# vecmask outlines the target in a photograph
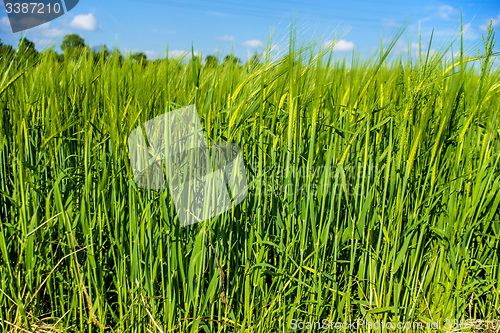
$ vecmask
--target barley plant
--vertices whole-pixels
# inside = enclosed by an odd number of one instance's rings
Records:
[[[401,30],[371,58],[335,59],[330,48],[298,42],[292,28],[286,56],[245,63],[203,64],[198,58],[139,61],[115,53],[106,59],[88,52],[59,59],[49,50],[34,58],[21,49],[0,59],[0,329],[11,332],[289,332],[295,322],[346,321],[421,323],[425,330],[429,323],[449,319],[478,319],[491,323],[500,318],[500,70],[495,64],[495,37],[491,28],[476,53],[468,57],[462,45],[458,53],[445,48],[435,53],[424,51],[432,41],[422,42],[417,57],[391,54]],[[227,141],[241,146],[250,190],[246,199],[230,211],[202,223],[181,227],[169,190],[140,189],[134,181],[126,140],[131,131],[154,116],[195,103],[208,142]]]

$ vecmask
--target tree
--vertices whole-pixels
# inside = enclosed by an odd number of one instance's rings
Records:
[[[110,52],[106,45],[104,44],[96,46],[95,45],[92,49],[92,51],[96,57],[97,56],[102,57],[104,60],[108,58],[110,54]]]
[[[62,60],[60,59],[60,55],[58,54],[57,53],[54,49],[50,48],[45,50],[44,49],[43,56],[45,59],[49,59],[60,62],[58,61]]]
[[[61,49],[66,53],[71,54],[75,52],[76,51],[82,51],[85,46],[85,42],[83,38],[76,34],[70,34],[72,35],[67,35],[65,36],[61,45]]]
[[[27,57],[31,57],[39,55],[35,48],[35,43],[24,37],[20,39],[18,46],[19,51]]]
[[[117,61],[121,67],[122,63],[123,65],[124,58],[123,56],[117,47],[116,46],[112,53],[110,59],[112,61]]]
[[[199,57],[198,56],[194,56],[189,59],[189,64],[193,63],[193,61],[195,65],[198,69],[201,65],[201,61]]]
[[[147,60],[147,55],[142,52],[137,52],[133,54],[132,53],[131,58],[134,60],[139,63],[145,63]]]
[[[240,59],[231,55],[227,55],[224,59],[224,64],[226,64],[239,65],[240,61]]]
[[[248,61],[248,64],[252,66],[252,67],[257,65],[261,63],[261,60],[262,56],[258,54],[254,54]]]
[[[35,50],[35,46],[34,42],[31,41],[23,37],[23,38],[20,39],[19,46],[22,49],[20,50],[24,50],[28,51],[31,50]]]
[[[93,58],[94,64],[98,64],[100,62],[104,62],[110,57],[111,53],[105,44],[95,46],[91,49]]]
[[[216,67],[218,64],[218,60],[215,56],[211,55],[208,55],[205,59],[205,66],[208,67]]]
[[[14,54],[14,51],[12,46],[7,44],[3,44],[3,43],[0,38],[0,57],[7,59],[8,58]]]

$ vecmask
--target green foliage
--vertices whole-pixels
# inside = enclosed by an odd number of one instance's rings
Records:
[[[261,64],[262,60],[262,56],[258,54],[253,54],[255,55],[252,55],[248,61],[248,62],[251,66],[255,66]]]
[[[93,53],[95,58],[98,59],[107,60],[111,53],[109,50],[106,45],[100,45],[92,48]]]
[[[12,56],[14,54],[14,50],[12,46],[10,45],[6,45],[2,44],[1,46],[0,44],[0,57],[5,58]]]
[[[111,54],[111,60],[113,60],[121,66],[124,63],[125,59],[121,53],[118,48],[115,47],[112,53]]]
[[[241,61],[240,59],[232,55],[227,55],[224,59],[224,64],[227,65],[239,65]]]
[[[70,54],[74,54],[76,52],[81,52],[85,47],[85,42],[83,38],[76,34],[71,34],[69,35],[65,35],[62,42],[61,47],[64,53]]]
[[[499,261],[500,235],[500,118],[499,69],[491,66],[494,55],[491,33],[478,60],[483,64],[478,71],[465,56],[451,63],[442,53],[417,61],[398,59],[391,63],[384,48],[372,63],[355,63],[349,69],[344,61],[332,59],[332,53],[291,46],[291,55],[275,63],[263,63],[252,70],[238,66],[233,56],[225,59],[225,65],[200,68],[199,58],[188,63],[175,59],[140,64],[115,50],[107,60],[84,53],[77,58],[65,57],[61,65],[52,53],[44,53],[36,65],[0,57],[0,319],[0,330],[118,332],[288,332],[292,318],[306,322],[355,320],[427,323],[444,318],[498,320],[500,277]],[[249,196],[231,211],[205,222],[181,228],[168,190],[155,191],[138,188],[132,179],[126,138],[135,127],[157,115],[195,102],[208,140],[238,143],[248,166]]]
[[[19,52],[25,55],[25,57],[30,58],[37,57],[38,53],[35,48],[35,43],[23,37],[24,38],[21,38],[19,42],[18,47]]]
[[[139,63],[145,63],[147,60],[147,55],[141,52],[138,52],[133,54],[132,53],[131,58],[134,60]]]
[[[28,51],[27,50],[31,51],[35,50],[35,46],[34,42],[31,41],[23,37],[24,38],[21,38],[18,46],[20,49],[24,50]]]
[[[218,64],[218,60],[216,56],[212,55],[207,55],[205,59],[205,66],[208,67],[212,67],[212,68],[217,66]]]

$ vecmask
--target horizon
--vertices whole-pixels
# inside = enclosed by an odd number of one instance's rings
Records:
[[[422,51],[426,52],[432,34],[431,54],[447,46],[460,35],[460,26],[463,22],[463,37],[465,54],[476,54],[490,20],[495,31],[500,25],[500,6],[492,0],[480,3],[468,1],[449,1],[445,3],[428,0],[418,3],[385,1],[375,4],[365,1],[337,4],[332,4],[321,1],[311,3],[296,1],[286,4],[287,8],[280,10],[285,4],[281,1],[258,1],[252,5],[241,2],[233,3],[218,1],[208,5],[196,0],[177,2],[144,1],[128,0],[123,2],[116,8],[114,2],[99,3],[95,1],[80,2],[72,11],[55,20],[19,33],[11,33],[4,5],[0,7],[0,29],[2,42],[15,47],[22,36],[34,42],[38,52],[50,47],[60,54],[60,46],[64,35],[79,34],[90,48],[105,46],[112,50],[118,48],[122,54],[141,52],[150,60],[165,58],[168,49],[168,57],[190,56],[192,46],[196,56],[201,56],[203,61],[207,55],[216,55],[219,59],[231,53],[245,63],[255,54],[261,54],[269,50],[276,56],[286,53],[290,30],[293,22],[298,43],[314,43],[325,46],[336,40],[333,50],[335,57],[351,59],[352,55],[367,56],[380,49],[380,43],[390,41],[399,30],[408,25],[395,45],[391,56],[405,55],[410,47],[412,56],[416,56],[419,37],[422,42]],[[173,11],[179,13],[164,20],[163,15]],[[453,43],[453,50],[459,49],[460,37]],[[132,19],[129,25],[125,22]]]

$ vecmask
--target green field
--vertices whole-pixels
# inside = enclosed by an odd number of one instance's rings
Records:
[[[419,57],[395,57],[389,53],[396,40],[370,59],[347,61],[334,58],[331,50],[297,43],[292,32],[287,56],[273,61],[264,58],[260,63],[207,65],[195,60],[139,61],[113,53],[107,59],[88,51],[60,57],[49,51],[33,56],[19,48],[15,54],[3,54],[0,59],[0,330],[19,332],[289,332],[297,322],[364,320],[368,322],[408,322],[427,325],[438,320],[444,329],[447,319],[488,321],[483,328],[500,318],[500,69],[492,65],[496,57],[491,31],[472,59],[462,50],[452,59],[449,52],[421,53]],[[168,190],[146,190],[135,185],[128,155],[127,137],[134,128],[157,115],[191,104],[196,105],[208,142],[227,141],[240,145],[247,168],[250,195],[231,211],[202,223],[181,227]]]

